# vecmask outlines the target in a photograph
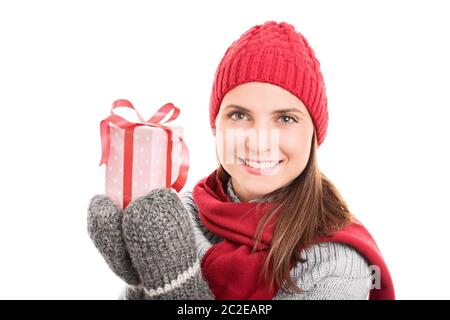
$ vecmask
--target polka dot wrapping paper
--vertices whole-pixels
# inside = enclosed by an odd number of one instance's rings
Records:
[[[132,178],[132,200],[144,195],[154,189],[166,186],[166,170],[167,140],[168,136],[166,131],[159,128],[144,126],[137,126],[134,131]],[[106,165],[105,182],[105,194],[116,204],[123,209],[124,177],[124,160],[125,130],[110,124],[111,136],[110,154],[108,164]],[[172,184],[179,174],[182,152],[182,147],[177,135],[182,137],[184,128],[171,126],[173,133],[172,162]]]
[[[176,119],[180,113],[180,109],[170,103],[163,105],[149,120],[145,120],[127,99],[118,99],[112,103],[111,114],[100,122],[100,128],[102,147],[102,157],[99,165],[105,164],[105,193],[119,208],[124,209],[132,201],[158,188],[169,188],[179,193],[186,182],[189,166],[189,153],[183,138],[183,128],[179,126],[168,126],[166,123]],[[114,108],[123,107],[133,109],[140,122],[132,122],[114,113]],[[171,114],[169,120],[161,121]]]

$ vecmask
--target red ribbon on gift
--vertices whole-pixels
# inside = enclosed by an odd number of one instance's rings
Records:
[[[179,116],[180,112],[179,108],[170,103],[164,105],[146,122],[139,113],[129,101],[125,99],[119,99],[113,102],[111,110],[111,114],[100,122],[100,129],[102,148],[102,157],[99,166],[108,163],[110,152],[110,122],[125,130],[124,151],[124,174],[123,179],[124,183],[123,192],[123,210],[131,202],[132,190],[133,146],[133,141],[134,129],[138,126],[145,125],[160,128],[166,131],[168,136],[166,162],[166,188],[174,188],[178,193],[186,183],[189,166],[189,155],[187,147],[182,137],[178,137],[182,146],[182,159],[178,176],[175,182],[171,185],[172,177],[172,148],[173,132],[171,128],[163,125],[163,124],[174,120]],[[114,113],[113,110],[119,107],[125,107],[133,109],[135,111],[140,122],[131,122]],[[161,122],[162,119],[169,114],[173,109],[173,114],[168,120]]]

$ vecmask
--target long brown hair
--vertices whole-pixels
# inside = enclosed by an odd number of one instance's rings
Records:
[[[257,247],[267,223],[279,212],[276,222],[271,245],[260,275],[270,285],[274,285],[289,293],[301,293],[302,291],[293,280],[290,275],[290,264],[294,265],[299,262],[306,262],[300,257],[301,248],[307,248],[316,242],[318,237],[331,235],[335,231],[339,230],[353,222],[353,218],[344,200],[337,189],[327,177],[319,171],[316,152],[317,138],[314,130],[311,146],[310,157],[303,172],[288,184],[262,197],[263,203],[269,196],[274,204],[272,210],[267,210],[259,223],[255,233],[255,245],[252,252],[256,251]],[[230,176],[219,162],[217,172],[222,182],[226,182]]]

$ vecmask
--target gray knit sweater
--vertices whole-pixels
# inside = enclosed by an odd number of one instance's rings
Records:
[[[291,271],[291,276],[296,282],[299,288],[304,291],[300,294],[288,294],[280,290],[274,297],[275,300],[304,300],[331,299],[335,300],[344,299],[346,300],[353,299],[363,300],[368,298],[371,281],[371,274],[367,260],[352,247],[338,243],[328,242],[311,246],[301,252],[302,257],[308,260],[304,263],[298,263]],[[222,241],[223,239],[207,230],[202,224],[198,214],[198,208],[193,200],[191,191],[183,191],[180,196],[183,203],[190,215],[194,228],[195,236],[197,247],[197,255],[200,261],[208,249],[213,245]],[[239,202],[239,198],[234,193],[230,179],[227,185],[227,192],[233,202]],[[260,201],[257,199],[249,201],[251,202]]]

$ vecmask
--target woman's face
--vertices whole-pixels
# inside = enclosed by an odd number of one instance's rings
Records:
[[[223,98],[215,124],[216,128],[215,133],[218,159],[224,168],[231,176],[233,188],[240,200],[246,202],[264,195],[286,185],[298,176],[305,168],[309,158],[314,126],[308,111],[302,101],[288,91],[278,86],[272,84],[259,82],[250,82],[239,85],[228,92]],[[292,109],[287,111],[282,109]]]

